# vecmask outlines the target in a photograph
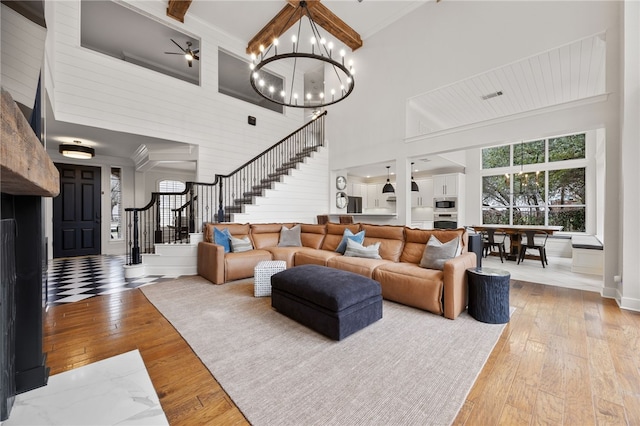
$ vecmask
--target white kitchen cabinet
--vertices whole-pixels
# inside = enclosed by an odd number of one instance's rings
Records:
[[[411,192],[412,202],[412,208],[421,207],[432,207],[434,194],[433,189],[433,179],[429,178],[424,179],[416,179],[415,181],[418,186],[419,190],[418,192]]]
[[[366,184],[358,183],[355,183],[351,184],[350,190],[348,194],[350,196],[365,197],[367,193],[367,186]]]
[[[433,197],[449,197],[458,195],[458,188],[459,186],[460,174],[456,174],[438,175],[433,176]]]
[[[395,211],[395,202],[387,201],[389,197],[395,197],[395,193],[382,193],[382,190],[385,184],[371,184],[367,186],[367,194],[366,207],[370,209],[383,208],[389,209]]]

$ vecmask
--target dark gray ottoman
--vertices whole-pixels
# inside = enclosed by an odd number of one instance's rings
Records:
[[[314,330],[334,340],[340,340],[348,336],[382,318],[382,305],[381,286],[377,281],[354,273],[317,265],[302,265],[275,274],[271,277],[272,293],[272,307],[281,313]]]

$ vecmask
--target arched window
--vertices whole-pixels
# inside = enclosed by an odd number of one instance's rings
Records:
[[[160,226],[164,227],[169,226],[174,226],[176,214],[173,210],[179,208],[186,202],[186,195],[160,195]],[[158,191],[162,193],[179,193],[185,191],[185,183],[180,181],[172,180],[163,180],[159,182]]]

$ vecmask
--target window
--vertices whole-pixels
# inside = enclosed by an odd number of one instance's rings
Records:
[[[284,107],[268,100],[259,95],[251,86],[249,79],[250,73],[249,62],[238,58],[220,49],[218,51],[218,92],[269,109],[276,112],[283,113]],[[282,92],[284,85],[284,78],[268,72],[264,68],[260,71],[262,77],[266,80],[268,85],[274,86],[276,93]]]
[[[186,195],[160,195],[159,209],[160,209],[160,227],[174,226],[175,222],[175,215],[172,210],[182,206],[186,201]],[[184,182],[172,180],[163,180],[159,182],[159,192],[164,193],[171,193],[176,194],[184,191],[186,187]]]
[[[110,239],[122,239],[122,233],[121,218],[122,216],[122,196],[121,189],[122,185],[121,178],[121,168],[111,168],[110,179],[111,216],[110,219]]]
[[[568,232],[586,232],[586,198],[586,162],[585,133],[526,142],[504,146],[482,149],[482,166],[484,170],[498,169],[504,174],[495,174],[496,170],[482,178],[482,215],[484,224],[545,225],[558,225]]]

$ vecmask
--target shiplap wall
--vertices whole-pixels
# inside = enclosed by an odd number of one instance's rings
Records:
[[[15,101],[32,108],[34,104],[38,82],[38,78],[44,59],[45,38],[47,30],[25,18],[2,3],[0,7],[1,23],[0,27],[1,51],[1,84],[11,95]]]
[[[199,145],[197,181],[212,182],[216,173],[223,174],[228,173],[278,141],[303,124],[304,114],[302,110],[288,108],[284,115],[217,93],[218,74],[217,53],[219,47],[244,58],[245,41],[235,39],[189,16],[182,25],[166,17],[166,2],[132,1],[126,3],[159,21],[201,39],[201,85],[198,86],[80,47],[80,1],[46,2],[47,15],[54,17],[49,28],[53,42],[46,55],[53,82],[47,82],[47,90],[55,92],[51,98],[56,119],[86,125]],[[257,126],[247,125],[248,115],[257,117]],[[284,70],[274,70],[283,74]]]
[[[266,190],[263,197],[256,197],[254,205],[246,205],[244,213],[233,214],[232,221],[239,223],[299,222],[306,223],[316,223],[316,216],[329,211],[328,202],[329,198],[328,157],[328,148],[321,148],[318,152],[314,153],[288,175],[283,177],[282,181],[275,184],[273,190]]]

